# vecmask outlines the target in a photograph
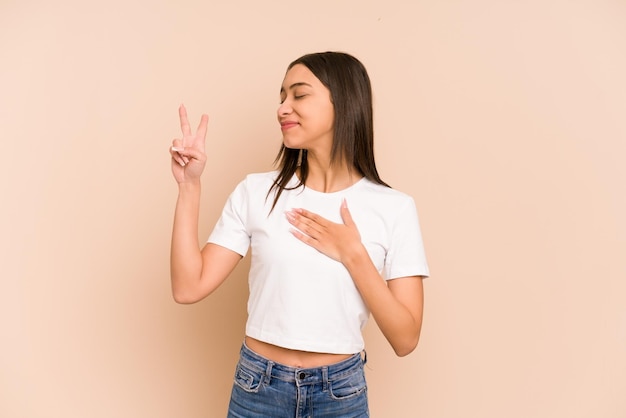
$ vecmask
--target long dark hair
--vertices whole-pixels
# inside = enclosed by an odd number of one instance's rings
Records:
[[[354,167],[358,173],[373,182],[389,187],[379,176],[375,165],[374,152],[372,94],[370,79],[364,66],[359,60],[348,54],[340,52],[322,52],[304,55],[289,64],[287,71],[297,64],[305,65],[330,92],[334,110],[334,129],[330,160],[334,164],[344,159],[350,167]],[[307,150],[301,149],[289,149],[283,144],[274,162],[278,167],[279,173],[268,193],[276,189],[272,211],[284,189],[294,190],[305,184],[308,174]],[[295,173],[300,166],[299,183],[292,188],[286,186]]]

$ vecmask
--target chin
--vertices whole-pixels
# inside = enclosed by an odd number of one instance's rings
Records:
[[[303,148],[300,146],[300,144],[293,143],[292,141],[283,140],[283,144],[286,148],[291,149],[299,149]]]

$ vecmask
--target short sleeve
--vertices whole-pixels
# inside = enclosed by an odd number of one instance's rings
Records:
[[[242,180],[228,198],[221,215],[209,237],[207,242],[216,244],[234,251],[243,256],[245,256],[250,245],[250,235],[247,226],[247,212],[249,197],[246,180]]]
[[[428,277],[429,273],[418,216],[415,204],[413,198],[408,198],[398,209],[392,222],[391,226],[389,246],[385,259],[385,264],[383,270],[383,275],[386,280],[410,276],[419,276]]]

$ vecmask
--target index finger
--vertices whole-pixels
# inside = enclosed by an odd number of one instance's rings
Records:
[[[201,118],[201,119],[196,132],[196,137],[202,140],[201,142],[204,143],[206,137],[208,121],[208,115],[202,113]]]
[[[191,136],[191,130],[188,119],[187,112],[185,106],[181,104],[179,108],[179,114],[181,130],[183,134],[183,136]]]
[[[321,225],[325,222],[329,222],[325,218],[315,213],[314,213],[302,208],[297,208],[293,210],[303,217],[308,219],[316,223]]]

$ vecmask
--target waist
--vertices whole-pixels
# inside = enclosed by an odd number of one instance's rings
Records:
[[[267,360],[293,368],[311,368],[334,365],[355,356],[360,357],[360,353],[354,354],[342,354],[320,353],[296,350],[289,349],[271,344],[246,336],[243,347],[255,354]]]
[[[261,372],[269,372],[272,378],[278,379],[287,382],[293,382],[297,381],[302,384],[312,384],[326,381],[331,381],[340,377],[353,373],[356,369],[360,368],[364,365],[366,360],[362,358],[360,353],[350,355],[345,359],[336,363],[322,366],[306,367],[297,367],[283,364],[269,359],[252,350],[248,346],[246,341],[241,347],[240,358],[240,363],[251,369]]]

